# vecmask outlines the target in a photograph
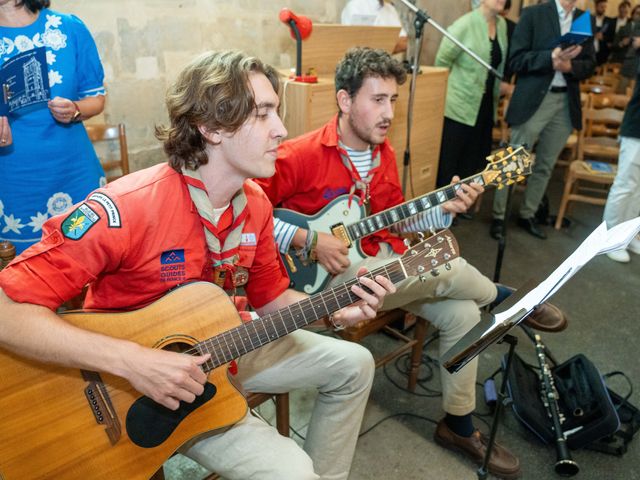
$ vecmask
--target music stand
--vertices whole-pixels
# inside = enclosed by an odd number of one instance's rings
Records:
[[[532,312],[522,309],[496,327],[495,322],[495,315],[506,311],[512,307],[530,291],[536,285],[534,281],[530,280],[528,282],[495,308],[491,313],[482,312],[480,322],[473,328],[439,359],[442,365],[451,373],[457,372],[486,348],[494,343],[507,342],[509,346],[505,368],[490,430],[488,443],[482,465],[478,468],[477,473],[479,479],[483,480],[487,478],[489,461],[495,442],[500,415],[507,400],[506,389],[513,356],[518,339],[508,332],[522,321]]]

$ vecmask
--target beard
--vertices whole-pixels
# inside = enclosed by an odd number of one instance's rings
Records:
[[[349,115],[347,118],[349,126],[352,132],[361,140],[373,146],[382,144],[386,140],[386,135],[375,135],[374,132],[375,128],[382,126],[390,126],[390,123],[384,122],[379,123],[368,129],[363,127],[356,121],[352,115]]]

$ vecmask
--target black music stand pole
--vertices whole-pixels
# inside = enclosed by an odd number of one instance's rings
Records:
[[[493,418],[487,447],[482,465],[478,468],[477,473],[478,479],[483,480],[487,478],[488,472],[487,468],[494,445],[502,407],[506,405],[509,400],[506,394],[506,388],[510,369],[515,348],[518,342],[518,338],[510,334],[506,334],[499,342],[508,342],[509,348],[505,368]]]
[[[498,240],[498,248],[494,273],[493,280],[494,283],[498,283],[500,279],[502,264],[507,242],[507,222],[510,216],[511,204],[512,196],[515,185],[513,184],[508,187],[507,200],[501,234]]]

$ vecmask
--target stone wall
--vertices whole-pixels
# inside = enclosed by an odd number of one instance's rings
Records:
[[[200,52],[211,49],[241,49],[279,67],[291,67],[295,61],[295,41],[289,36],[288,28],[278,20],[278,13],[284,5],[296,12],[303,12],[315,22],[336,23],[346,0],[307,1],[303,0],[143,0],[136,1],[118,0],[101,1],[88,0],[53,0],[53,9],[77,15],[85,22],[95,38],[104,66],[108,97],[105,112],[94,121],[126,124],[132,170],[143,168],[165,160],[161,149],[153,134],[155,124],[165,123],[164,95],[167,87],[184,64]]]

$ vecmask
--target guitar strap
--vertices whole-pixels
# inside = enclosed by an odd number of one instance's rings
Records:
[[[369,201],[370,194],[370,183],[381,163],[380,145],[376,145],[371,153],[372,157],[372,165],[366,177],[362,179],[359,173],[353,164],[345,146],[339,138],[337,149],[344,166],[345,166],[351,175],[352,183],[349,194],[349,207],[354,196],[357,194],[359,198],[358,203],[361,206]]]
[[[248,213],[246,197],[242,188],[236,193],[232,200],[229,208],[216,220],[213,207],[208,197],[206,188],[198,171],[182,168],[183,180],[187,185],[191,198],[198,211],[203,227],[214,271],[214,282],[223,289],[227,274],[231,275],[232,286],[235,286],[236,265],[239,259],[239,247],[244,223]]]

